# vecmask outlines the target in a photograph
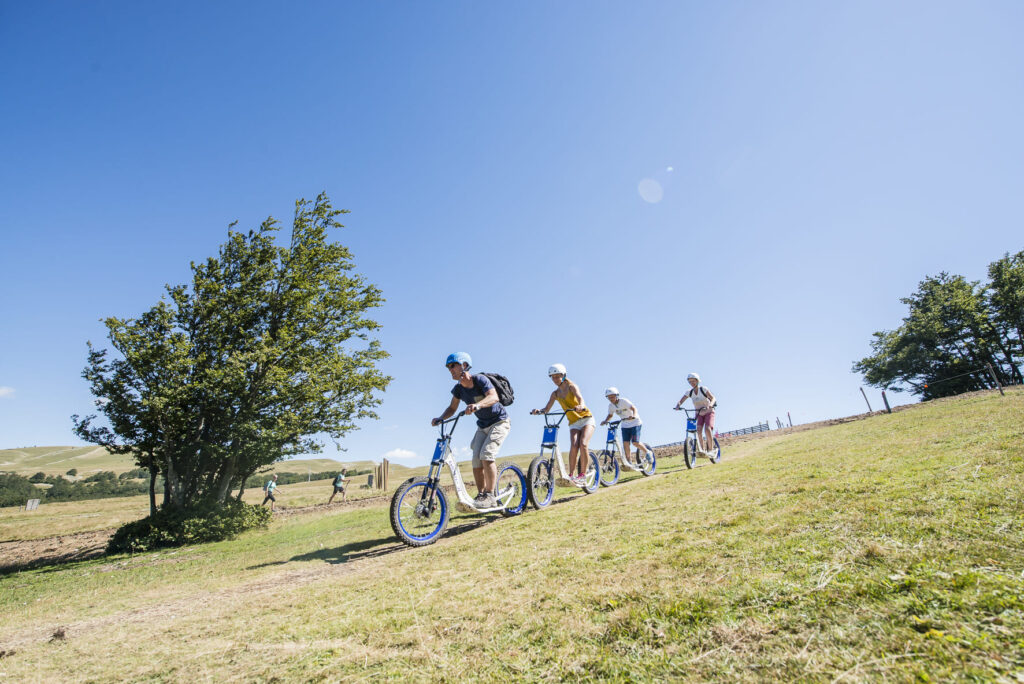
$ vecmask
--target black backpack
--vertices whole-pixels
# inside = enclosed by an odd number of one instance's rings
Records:
[[[695,396],[698,391],[707,399],[707,393],[706,388],[702,385],[698,385],[698,387],[693,389],[689,392],[688,392],[687,396]],[[718,404],[717,397],[715,401],[709,408],[717,408]]]
[[[491,381],[495,388],[500,402],[504,406],[510,406],[514,401],[514,391],[508,379],[503,375],[495,373],[481,373]]]

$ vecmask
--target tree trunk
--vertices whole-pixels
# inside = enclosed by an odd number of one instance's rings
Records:
[[[150,476],[149,494],[150,506],[150,516],[154,516],[157,512],[155,491],[155,487],[158,470],[155,468],[149,468]]]

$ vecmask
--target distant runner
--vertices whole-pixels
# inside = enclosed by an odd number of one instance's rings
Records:
[[[620,422],[624,455],[625,460],[631,463],[630,454],[630,443],[636,446],[638,461],[641,447],[649,454],[653,453],[651,448],[640,441],[640,435],[642,423],[635,405],[627,399],[620,396],[619,390],[615,387],[610,387],[605,390],[605,396],[609,399],[608,415],[600,425],[606,425],[611,419],[613,414],[617,414]]]
[[[273,513],[276,501],[275,494],[277,486],[278,474],[273,474],[270,480],[264,485],[265,497],[261,505],[265,505],[269,500],[271,503],[270,508]]]
[[[565,411],[570,430],[571,446],[569,454],[569,469],[570,479],[578,486],[585,486],[586,469],[589,458],[589,442],[596,428],[596,422],[591,411],[587,408],[577,385],[567,378],[565,365],[557,363],[549,367],[548,374],[557,387],[552,393],[548,402],[543,409],[530,411],[533,415],[547,413],[556,400]]]
[[[704,386],[700,384],[700,376],[696,373],[689,373],[687,379],[691,388],[677,403],[676,408],[679,409],[686,400],[690,399],[697,410],[697,430],[699,434],[703,426],[704,433],[703,442],[705,452],[713,447],[713,436],[715,424],[715,410],[717,403],[716,397]]]
[[[459,407],[460,401],[466,403],[465,415],[477,414],[477,430],[471,442],[473,475],[478,492],[473,505],[481,509],[494,508],[499,505],[496,499],[497,472],[496,459],[499,450],[510,430],[510,421],[504,406],[500,403],[496,387],[486,375],[468,373],[472,363],[470,355],[464,352],[454,352],[447,357],[445,364],[457,384],[451,389],[452,401],[440,417],[432,419],[431,424],[435,426],[454,415]]]
[[[346,501],[347,495],[347,490],[345,483],[351,479],[346,477],[347,471],[347,467],[343,467],[341,471],[334,479],[333,484],[334,490],[328,501],[328,505],[330,505],[336,495],[340,492],[342,495],[342,502]]]

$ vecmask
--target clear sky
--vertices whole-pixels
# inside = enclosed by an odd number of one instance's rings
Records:
[[[851,363],[867,354],[872,331],[898,326],[905,297],[924,276],[948,270],[977,280],[1002,253],[1024,249],[1021,215],[1024,193],[1024,4],[1017,2],[438,2],[0,2],[0,448],[79,443],[70,430],[69,414],[90,412],[91,398],[81,374],[88,340],[107,346],[100,318],[136,316],[159,300],[164,284],[187,281],[189,262],[213,254],[234,219],[247,229],[269,215],[288,221],[295,199],[327,191],[336,206],[352,210],[338,238],[353,249],[358,268],[388,299],[378,314],[391,384],[379,413],[344,441],[342,458],[426,462],[436,436],[428,421],[447,405],[451,383],[442,360],[455,349],[471,352],[477,369],[503,372],[517,390],[506,454],[536,451],[542,424],[527,412],[550,394],[549,363],[563,362],[601,418],[604,386],[615,385],[640,408],[647,442],[679,440],[681,421],[671,410],[693,369],[720,398],[719,429],[742,427],[791,412],[795,423],[851,414],[865,409]],[[455,441],[464,448],[473,432],[461,423]]]

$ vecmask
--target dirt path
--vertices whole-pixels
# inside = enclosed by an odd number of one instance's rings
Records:
[[[36,567],[84,560],[103,555],[108,541],[114,529],[84,532],[40,539],[0,542],[0,574]]]

